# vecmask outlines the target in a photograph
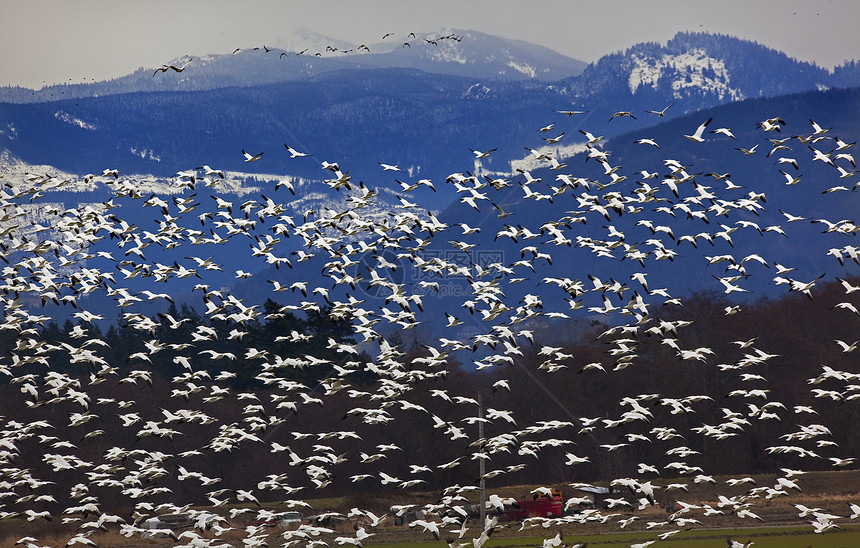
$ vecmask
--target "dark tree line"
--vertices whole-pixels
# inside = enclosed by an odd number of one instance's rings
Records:
[[[394,376],[374,373],[377,359],[366,353],[339,353],[332,342],[354,345],[353,318],[339,317],[328,307],[299,316],[270,300],[263,305],[259,320],[241,322],[205,317],[188,306],[174,307],[152,319],[152,330],[144,332],[123,321],[103,331],[92,325],[46,323],[37,336],[50,347],[97,348],[105,363],[78,361],[74,353],[50,351],[48,368],[40,361],[17,368],[19,376],[4,383],[0,414],[12,417],[26,404],[33,420],[49,420],[58,427],[51,434],[80,442],[79,457],[97,463],[118,448],[135,456],[115,463],[122,469],[106,475],[116,480],[135,468],[144,454],[178,455],[193,452],[186,460],[166,459],[164,476],[146,477],[145,485],[168,487],[172,493],[155,496],[209,504],[213,488],[177,478],[179,463],[236,488],[264,481],[270,474],[286,474],[288,485],[304,488],[298,496],[275,489],[258,493],[265,500],[313,496],[315,484],[309,472],[321,444],[349,457],[329,467],[326,493],[353,494],[374,491],[395,499],[404,494],[396,486],[380,484],[380,472],[406,479],[423,479],[414,489],[431,490],[456,483],[473,484],[479,480],[476,455],[515,432],[507,447],[491,454],[486,471],[501,471],[488,481],[490,487],[519,484],[561,484],[572,481],[605,482],[617,477],[635,476],[639,462],[659,467],[663,479],[681,476],[690,481],[695,473],[671,467],[678,461],[716,475],[775,472],[780,468],[829,469],[833,458],[858,453],[856,383],[818,378],[824,365],[836,370],[855,371],[852,352],[843,352],[833,340],[856,341],[857,318],[836,304],[857,299],[846,295],[840,283],[830,283],[808,296],[791,293],[780,299],[741,303],[741,311],[727,316],[725,309],[736,304],[711,291],[685,297],[682,310],[666,307],[635,332],[621,332],[597,321],[564,337],[536,330],[535,343],[511,364],[474,372],[452,355],[444,365],[427,368],[422,361],[431,354],[420,342],[394,333],[389,342],[401,365]],[[89,396],[88,407],[68,399],[54,402],[42,391],[36,399],[24,390],[27,374],[44,375],[51,371],[68,373]],[[20,459],[32,459],[32,467],[64,493],[81,479],[62,471],[50,471],[41,460],[46,448],[34,437],[19,446]],[[498,419],[484,424],[484,444],[476,443],[478,409],[473,403],[450,404],[438,392],[482,400],[485,409],[510,410],[517,424]],[[699,429],[724,423],[731,413],[746,421],[723,440],[705,434]],[[833,434],[809,440],[788,440],[784,437],[812,423],[827,426]],[[564,347],[560,370],[547,371],[542,339]],[[630,397],[649,410],[650,418],[609,425],[631,409]],[[24,354],[19,337],[0,332],[4,355]],[[371,454],[394,439],[400,447],[374,462],[360,462],[357,453]],[[705,347],[714,351],[703,359],[682,359],[666,337],[685,350]],[[683,318],[693,322],[674,333],[647,331],[651,327]],[[818,457],[766,451],[781,444],[805,447]],[[388,419],[373,423],[354,410],[377,405]],[[86,411],[97,415],[83,427],[56,418]],[[181,409],[201,412],[215,421],[169,419]],[[172,435],[149,435],[143,425],[152,420],[173,431]],[[628,365],[611,351],[624,343],[637,355]],[[92,487],[104,501],[118,500],[116,486]],[[744,367],[735,367],[756,350],[773,356]],[[231,438],[229,426],[238,426],[256,439]],[[459,427],[468,437],[456,439],[438,421]],[[105,343],[86,345],[74,334],[83,326],[88,330],[87,339]],[[315,365],[288,365],[309,356],[326,361]],[[567,465],[568,453],[590,459],[581,465]],[[139,413],[140,422],[124,426],[121,415]],[[540,430],[549,420],[570,422],[560,428]],[[280,382],[266,383],[260,373],[268,369]],[[411,473],[413,464],[428,464],[431,472]],[[829,390],[842,398],[820,397],[812,389]],[[702,396],[685,402],[683,412],[669,401]],[[235,358],[212,359],[209,352],[234,354]],[[203,332],[211,334],[187,348],[183,346]],[[150,370],[150,379],[134,378],[135,371]],[[773,417],[760,414],[764,405],[773,404]],[[796,406],[814,407],[816,414],[796,412]],[[340,377],[343,388],[320,381]],[[347,431],[359,438],[324,436]],[[187,356],[191,367],[176,362],[176,356]],[[677,456],[678,447],[691,450],[690,456]],[[264,358],[249,357],[249,350],[266,353]],[[299,383],[300,389],[285,388],[287,380]],[[743,374],[760,375],[763,380],[743,379]],[[739,391],[762,389],[764,396]],[[627,444],[609,452],[605,446]],[[212,442],[225,439],[226,449]],[[509,389],[496,384],[506,378]],[[289,450],[273,451],[274,443]],[[114,407],[132,401],[131,408]]]

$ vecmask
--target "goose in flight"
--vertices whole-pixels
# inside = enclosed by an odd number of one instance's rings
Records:
[[[276,190],[282,187],[286,187],[292,195],[295,195],[295,189],[292,181],[288,179],[284,179],[279,181],[274,185]]]
[[[290,154],[291,159],[292,158],[296,158],[300,157],[311,156],[310,154],[297,151],[286,144],[284,144],[284,146]]]
[[[410,184],[405,182],[398,179],[394,179],[401,187],[404,192],[410,192],[418,188],[421,185],[418,183]]]
[[[527,147],[523,147],[529,151],[532,156],[535,160],[549,160],[550,156],[546,153],[544,153],[536,149],[534,149]]]
[[[703,123],[702,123],[692,135],[683,135],[688,139],[694,142],[700,143],[706,140],[701,136],[708,125],[712,120],[711,117]]]
[[[648,113],[655,114],[659,117],[664,117],[668,109],[673,106],[674,103],[671,103],[665,107],[661,110],[659,111],[651,110],[647,110],[644,112]]]
[[[751,155],[755,153],[757,148],[760,145],[756,144],[752,148],[748,149],[740,147],[737,147],[736,150],[738,150],[742,152],[746,155]]]
[[[735,281],[741,277],[741,276],[736,277],[722,278],[716,276],[712,276],[716,279],[725,287],[725,293],[728,294],[735,292],[750,292],[732,283]]]
[[[570,117],[576,114],[583,114],[589,112],[585,110],[555,110],[555,112],[562,114],[564,114]]]
[[[813,161],[820,161],[829,165],[832,167],[837,167],[833,161],[830,157],[830,153],[824,153],[817,149],[811,146],[807,146],[813,153]]]
[[[846,142],[842,140],[837,136],[835,139],[836,147],[833,151],[840,151],[845,150],[852,147],[852,146],[856,145],[856,141],[850,143],[846,143]]]
[[[649,138],[640,138],[642,139],[638,139],[634,142],[637,144],[645,144],[653,146],[659,149],[660,147],[653,139]]]
[[[811,135],[814,136],[820,136],[828,132],[832,128],[823,128],[813,120],[811,119],[809,120],[813,127],[814,131],[815,132]]]
[[[785,177],[786,181],[786,185],[793,185],[799,183],[801,180],[802,175],[799,175],[795,177],[793,177],[789,174],[783,170],[779,170],[780,173]]]
[[[242,153],[245,158],[245,162],[253,162],[258,160],[262,157],[263,153],[263,152],[257,153],[259,154],[252,155],[243,149]]]
[[[785,121],[778,117],[774,117],[776,118],[771,118],[758,123],[757,124],[757,128],[761,129],[764,131],[775,131],[780,132],[781,126],[786,125]]]
[[[603,136],[595,136],[589,132],[582,130],[579,131],[586,137],[588,145],[594,145],[598,143],[603,140]]]
[[[710,133],[714,133],[726,135],[728,137],[729,137],[734,140],[738,140],[737,139],[733,134],[729,128],[722,127],[711,131]]]
[[[634,115],[631,112],[627,111],[620,111],[613,113],[608,122],[610,122],[614,119],[618,117],[630,117],[634,119],[636,119]]]
[[[224,178],[224,172],[221,170],[216,170],[207,165],[203,164],[205,165],[199,166],[195,169],[199,170],[203,170],[206,177],[215,175],[222,179]]]
[[[846,160],[852,165],[852,167],[856,168],[856,163],[852,154],[846,153],[841,153],[836,155],[836,156],[832,159],[837,160],[841,159]]]
[[[164,73],[168,71],[168,70],[172,70],[178,73],[184,71],[190,64],[192,60],[190,57],[189,59],[185,64],[180,67],[170,64],[163,65],[154,71],[153,76],[154,76],[160,72]]]
[[[857,346],[860,341],[855,341],[854,343],[850,344],[838,339],[834,339],[834,342],[838,344],[844,353],[852,352],[857,349]]]
[[[792,158],[784,157],[780,157],[775,164],[788,164],[792,165],[795,169],[795,170],[799,170],[799,167],[797,162],[796,159]]]
[[[497,148],[494,148],[484,152],[470,148],[469,150],[474,154],[476,159],[480,159],[489,157],[491,153],[497,150]]]
[[[409,523],[409,528],[421,527],[426,532],[431,533],[436,540],[440,540],[440,532],[438,527],[439,523],[418,519],[420,520],[415,520]]]

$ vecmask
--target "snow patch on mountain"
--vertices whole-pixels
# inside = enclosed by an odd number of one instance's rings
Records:
[[[456,44],[441,44],[432,48],[428,54],[428,58],[435,62],[448,62],[462,64],[466,64],[469,60],[463,49]]]
[[[560,162],[586,151],[588,147],[583,143],[574,143],[576,144],[558,145],[550,145],[538,147],[535,151],[540,155],[545,155],[554,158]],[[547,161],[542,159],[538,160],[535,155],[531,154],[521,159],[510,161],[510,173],[506,174],[512,176],[520,170],[529,171],[547,167]]]
[[[468,99],[486,99],[491,98],[494,96],[492,93],[490,88],[483,84],[479,82],[474,84],[468,88],[468,90],[464,93],[462,97]]]
[[[15,140],[17,137],[17,130],[13,123],[7,123],[6,128],[0,128],[0,136],[6,136],[10,140]]]
[[[85,121],[61,110],[54,113],[54,118],[66,123],[80,127],[80,128],[92,131],[97,130],[96,126]]]
[[[666,76],[672,77],[671,86],[675,98],[682,98],[681,90],[685,88],[696,88],[711,92],[721,99],[739,100],[744,98],[740,90],[730,87],[730,78],[723,60],[711,57],[702,49],[693,49],[680,54],[664,54],[659,60],[638,54],[632,55],[631,60],[633,64],[628,82],[632,94],[640,87],[649,85],[656,90],[660,79]]]
[[[155,154],[152,150],[146,148],[138,149],[134,147],[130,147],[129,150],[133,155],[138,156],[143,159],[151,160],[156,162],[160,162],[161,158]]]
[[[223,55],[209,54],[210,55],[201,56],[194,59],[195,65],[200,66],[206,66],[216,62],[223,57]]]
[[[526,63],[517,63],[512,60],[507,61],[507,66],[531,78],[536,78],[536,69],[532,66]]]
[[[658,62],[651,64],[648,59],[644,59],[638,55],[634,55],[632,59],[634,66],[630,73],[629,80],[629,85],[631,93],[635,94],[639,86],[650,85],[656,90],[659,78],[662,76],[662,71],[665,66],[664,63]],[[670,56],[663,55],[664,59]]]

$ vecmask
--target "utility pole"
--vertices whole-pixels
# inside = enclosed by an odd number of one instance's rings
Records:
[[[481,458],[479,458],[480,498],[480,507],[479,511],[480,527],[482,531],[486,525],[486,509],[485,470],[485,461],[483,453],[485,448],[484,431],[484,426],[483,422],[484,418],[483,397],[481,391],[478,391],[477,397],[478,403],[478,429],[480,444],[479,449],[481,453]]]

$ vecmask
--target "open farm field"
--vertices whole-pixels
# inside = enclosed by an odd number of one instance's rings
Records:
[[[849,519],[849,503],[860,501],[860,470],[813,472],[804,473],[804,491],[770,500],[756,507],[756,513],[769,525],[761,527],[756,519],[742,519],[734,515],[714,515],[661,540],[659,536],[675,529],[667,520],[669,513],[663,505],[636,512],[603,511],[607,522],[569,523],[551,522],[530,526],[525,522],[501,521],[486,545],[491,548],[513,548],[539,546],[559,533],[566,547],[586,542],[590,546],[630,546],[657,539],[662,548],[714,548],[726,546],[726,537],[745,543],[753,540],[755,548],[849,548],[860,546],[860,523]],[[313,517],[333,513],[346,514],[358,504],[387,516],[364,544],[363,548],[430,548],[444,546],[449,539],[455,547],[472,542],[468,531],[461,539],[453,532],[442,532],[439,540],[417,528],[395,525],[389,506],[405,503],[420,505],[432,502],[439,494],[427,492],[400,496],[375,494],[369,497],[361,495],[308,499],[315,512],[306,515],[304,523],[314,524]],[[65,546],[81,527],[80,523],[37,523],[18,518],[4,520],[4,528],[0,532],[0,548],[9,548],[28,543],[19,541],[27,536],[41,539],[35,546]],[[127,537],[114,530],[98,532],[89,538],[100,547],[174,546],[177,542],[168,537],[141,539],[138,535]],[[203,537],[239,547],[252,520],[244,513],[227,521],[232,529],[217,535],[213,532],[203,533]],[[689,492],[678,495],[677,500],[696,505],[717,504],[718,490],[713,484],[691,485]],[[823,533],[815,533],[809,517],[799,517],[803,507],[844,516],[835,523],[839,526]],[[536,487],[528,485],[502,487],[492,492],[504,497],[519,497]],[[270,546],[279,546],[286,529],[281,527],[262,528],[262,534]],[[330,526],[334,533],[319,535],[330,542],[339,535],[352,533],[354,520]],[[772,484],[777,475],[754,475],[756,485]],[[239,504],[221,509],[223,516],[243,507]],[[619,531],[617,521],[631,518],[630,525]],[[560,486],[562,492],[570,492],[570,487]]]

